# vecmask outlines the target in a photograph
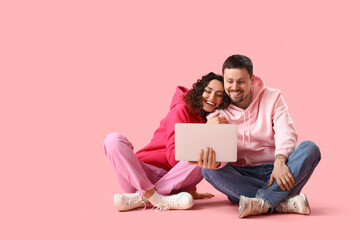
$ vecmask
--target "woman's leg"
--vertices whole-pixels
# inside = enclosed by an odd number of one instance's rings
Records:
[[[154,188],[153,182],[150,180],[157,180],[156,175],[152,169],[148,169],[148,165],[141,162],[135,155],[133,151],[133,147],[126,137],[118,133],[110,133],[106,138],[104,142],[105,153],[111,162],[113,166],[117,180],[120,186],[124,191],[128,193],[132,193],[138,190],[142,196],[146,190],[150,190]],[[153,176],[154,179],[149,179],[147,175]]]
[[[193,191],[198,183],[203,179],[201,169],[198,165],[191,165],[187,162],[183,161],[180,161],[167,173],[158,181],[154,184],[156,189],[159,193],[163,195],[167,195],[182,192],[188,192]]]
[[[158,183],[161,177],[167,174],[166,170],[141,162],[135,155],[133,152],[133,147],[129,141],[122,135],[118,133],[111,133],[106,138],[104,143],[105,153],[113,165],[115,172],[115,174],[120,186],[127,192],[133,192],[137,190],[140,194],[114,194],[114,204],[118,211],[126,211],[140,207],[148,200],[153,206],[160,210],[177,209],[187,209],[192,207],[193,203],[192,196],[188,193],[180,193],[176,195],[164,196],[158,194],[154,185]],[[163,185],[159,183],[159,188],[163,190]]]

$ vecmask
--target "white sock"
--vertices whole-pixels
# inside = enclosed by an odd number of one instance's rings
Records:
[[[150,198],[148,198],[148,201],[154,206],[159,203],[160,199],[161,199],[162,195],[158,194],[158,193],[156,190]]]

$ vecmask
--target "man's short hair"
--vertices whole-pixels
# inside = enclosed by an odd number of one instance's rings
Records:
[[[236,54],[238,55],[233,55],[227,58],[223,64],[222,69],[222,74],[224,74],[225,67],[226,68],[230,69],[234,68],[238,68],[240,69],[245,68],[248,72],[251,78],[253,74],[253,64],[250,58],[247,57],[243,55],[240,55]]]

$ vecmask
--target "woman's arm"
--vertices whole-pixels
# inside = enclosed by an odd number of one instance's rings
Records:
[[[180,104],[171,109],[169,116],[169,117],[166,123],[166,157],[169,163],[172,167],[176,165],[179,162],[175,160],[175,123],[189,123],[189,115],[188,110],[184,104]]]

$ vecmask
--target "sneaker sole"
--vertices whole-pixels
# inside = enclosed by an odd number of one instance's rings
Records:
[[[119,203],[120,203],[122,198],[121,194],[115,194],[113,197],[114,205],[116,209],[116,210],[120,212],[122,210],[120,209],[119,208]]]
[[[301,214],[308,215],[312,212],[311,211],[306,195],[302,193],[302,194],[299,195],[303,198],[305,205],[305,206],[302,212],[301,213]]]
[[[239,218],[242,218],[247,217],[242,215],[244,211],[246,206],[246,202],[244,197],[242,196],[240,196],[239,203],[239,215],[238,213]]]

